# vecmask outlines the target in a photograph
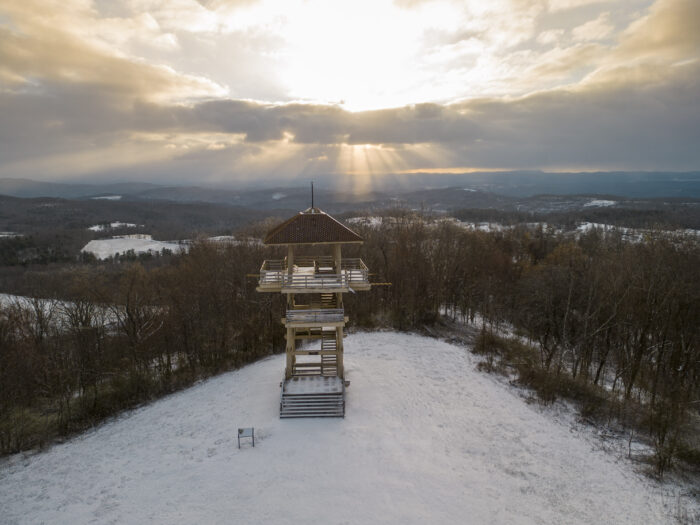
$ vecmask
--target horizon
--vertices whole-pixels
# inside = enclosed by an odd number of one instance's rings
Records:
[[[386,176],[374,179],[372,186],[363,192],[349,190],[332,177],[317,177],[313,179],[284,181],[274,179],[240,183],[236,181],[224,182],[123,180],[103,181],[44,181],[20,178],[0,178],[0,195],[24,198],[44,197],[73,198],[85,198],[114,195],[127,199],[140,198],[210,202],[234,202],[239,196],[272,193],[272,200],[309,193],[309,183],[313,182],[319,193],[334,199],[381,198],[411,198],[416,192],[432,192],[444,190],[462,190],[512,198],[531,198],[539,196],[590,196],[623,199],[678,199],[692,201],[700,199],[700,172],[566,172],[512,171],[507,172],[433,173],[417,173]]]

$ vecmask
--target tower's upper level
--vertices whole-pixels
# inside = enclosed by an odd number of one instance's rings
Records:
[[[288,253],[285,259],[264,261],[260,271],[258,290],[265,292],[300,293],[321,293],[328,292],[343,293],[351,290],[368,290],[370,286],[368,269],[360,258],[341,258],[341,244],[360,244],[364,240],[350,229],[323,211],[312,207],[292,217],[270,231],[263,240],[266,245],[287,245]],[[299,255],[295,248],[299,245],[313,246],[324,245],[332,249],[332,254]]]
[[[333,244],[362,243],[363,238],[329,215],[317,208],[310,208],[299,213],[276,227],[268,233],[264,240],[265,245]]]

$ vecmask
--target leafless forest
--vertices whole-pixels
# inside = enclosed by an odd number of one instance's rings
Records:
[[[361,256],[374,273],[371,281],[392,284],[346,300],[355,327],[369,329],[387,327],[404,330],[446,329],[469,320],[480,326],[474,349],[485,356],[484,368],[512,376],[514,380],[530,387],[545,404],[561,397],[578,403],[582,416],[596,422],[621,425],[646,437],[654,446],[653,466],[660,475],[672,466],[697,469],[700,462],[697,428],[700,405],[700,248],[697,241],[650,234],[643,242],[628,242],[612,232],[603,235],[595,231],[575,237],[546,231],[518,228],[492,233],[467,231],[447,222],[433,222],[412,214],[400,213],[380,227],[357,227],[366,242],[345,255]],[[0,451],[5,454],[38,446],[89,427],[121,411],[183,387],[209,375],[237,367],[284,349],[281,298],[256,292],[254,274],[271,251],[255,243],[223,246],[204,243],[195,244],[189,254],[154,261],[90,262],[32,274],[32,284],[45,298],[6,304],[0,308]]]

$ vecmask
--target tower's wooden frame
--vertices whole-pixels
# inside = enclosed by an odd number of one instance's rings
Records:
[[[343,343],[344,327],[348,320],[344,312],[343,295],[348,292],[370,290],[368,269],[360,259],[342,259],[342,245],[363,243],[362,238],[317,208],[311,208],[298,215],[317,215],[315,219],[321,219],[322,227],[317,228],[304,226],[307,231],[297,232],[287,240],[284,234],[272,242],[267,242],[273,232],[298,218],[294,217],[269,234],[265,244],[287,245],[287,254],[284,260],[266,260],[261,267],[258,291],[286,294],[286,316],[281,320],[286,329],[286,352],[285,381],[296,377],[318,375],[327,377],[336,376],[345,380]],[[313,250],[324,249],[332,253],[299,254],[298,249],[303,246]],[[320,348],[298,348],[305,341],[320,341]]]

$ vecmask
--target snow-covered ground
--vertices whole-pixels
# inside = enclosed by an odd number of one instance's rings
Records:
[[[76,305],[73,302],[55,299],[38,298],[0,293],[0,308],[11,308],[15,307],[30,311],[41,310],[46,319],[51,326],[59,330],[64,330],[70,326],[70,319],[67,313]],[[94,305],[92,312],[94,318],[94,322],[104,323],[107,327],[113,327],[118,323],[119,319],[115,312],[119,308],[113,308],[103,305]]]
[[[114,229],[122,227],[127,228],[133,228],[137,227],[137,224],[131,223],[126,223],[118,221],[114,222],[94,225],[87,228],[89,230],[97,232],[104,231],[110,229]]]
[[[35,299],[31,297],[10,294],[0,293],[0,307],[6,307],[15,305],[22,308],[31,308]],[[55,301],[48,299],[38,299],[38,300],[45,312],[49,310],[52,303],[60,303],[59,301]]]
[[[100,196],[90,197],[94,200],[109,200],[114,201],[123,199],[121,195],[107,195],[105,196]]]
[[[285,357],[276,356],[215,378],[130,413],[87,434],[33,456],[16,455],[0,464],[0,506],[2,523],[113,523],[302,524],[319,523],[562,524],[639,524],[672,523],[676,500],[670,490],[634,472],[629,463],[599,449],[588,436],[535,404],[527,404],[517,390],[475,369],[476,359],[463,348],[432,339],[398,333],[362,333],[349,336],[345,341],[347,378],[353,382],[347,391],[346,419],[278,419],[279,386]],[[236,444],[237,427],[255,426],[257,439],[255,449],[247,441],[239,451]]]
[[[256,238],[248,237],[238,238],[234,236],[228,235],[223,235],[219,236],[215,236],[206,238],[207,241],[218,244],[231,245],[261,245],[263,240]]]
[[[584,204],[583,207],[608,207],[613,206],[617,204],[617,201],[600,199],[594,199]]]
[[[117,254],[123,254],[132,249],[137,254],[150,252],[157,253],[165,249],[171,250],[173,253],[177,253],[188,250],[189,246],[188,244],[171,241],[160,241],[147,238],[135,238],[126,236],[117,238],[93,240],[87,243],[80,251],[92,253],[99,259],[106,259]]]
[[[361,224],[361,225],[373,228],[378,228],[384,224],[386,219],[388,223],[395,218],[384,217],[370,216],[364,217],[355,217],[349,218],[345,221],[350,224]]]

